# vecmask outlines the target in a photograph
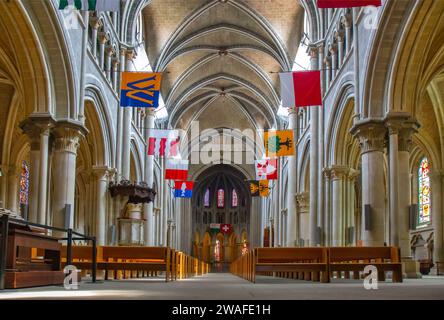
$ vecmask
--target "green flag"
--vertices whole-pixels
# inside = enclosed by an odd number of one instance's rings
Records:
[[[120,11],[120,0],[60,0],[59,10],[65,10],[68,6],[72,6],[79,10],[90,11]]]

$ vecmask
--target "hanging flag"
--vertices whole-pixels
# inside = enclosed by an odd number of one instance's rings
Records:
[[[160,91],[161,81],[161,73],[131,72],[122,72],[121,96],[120,107],[158,108],[159,104]]]
[[[249,181],[249,185],[250,193],[252,197],[258,197],[260,196],[259,189],[259,181]]]
[[[177,198],[192,198],[194,183],[195,182],[185,181],[176,181],[175,183],[175,187],[174,196]]]
[[[264,137],[266,153],[266,157],[274,157],[291,156],[295,156],[294,130],[283,130],[281,131],[269,131],[264,133]]]
[[[278,178],[278,160],[276,157],[275,159],[257,160],[255,161],[256,177],[257,180],[277,180]]]
[[[170,159],[169,158],[166,162],[165,176],[165,180],[179,180],[183,181],[187,180],[188,176],[188,172],[189,162],[188,160]]]
[[[219,233],[221,229],[221,224],[215,223],[211,223],[210,226],[210,231],[213,233]]]
[[[269,184],[269,180],[263,180],[257,181],[251,180],[253,181],[249,181],[250,191],[251,196],[254,197],[268,197],[270,192]]]
[[[165,130],[151,129],[149,133],[148,144],[148,155],[159,157],[164,157],[171,158],[177,156],[179,153],[180,138],[178,130]]]
[[[270,193],[269,182],[268,180],[263,180],[259,181],[259,193],[261,197],[268,197]]]
[[[220,227],[221,232],[224,234],[231,234],[233,230],[233,228],[231,224],[221,224]]]
[[[75,8],[79,10],[90,11],[110,11],[115,12],[120,10],[120,0],[60,0],[59,9],[63,10],[69,7]]]
[[[322,105],[321,84],[321,75],[320,71],[301,71],[297,72],[280,73],[281,90],[282,106],[285,108],[295,108],[311,106],[317,106]]]
[[[381,0],[318,0],[317,2],[318,8],[350,8],[355,7],[374,6],[378,7],[382,5],[382,4]]]

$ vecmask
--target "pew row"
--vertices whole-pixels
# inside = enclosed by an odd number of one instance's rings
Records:
[[[333,278],[350,278],[350,273],[352,273],[354,279],[360,279],[364,272],[365,267],[371,265],[376,267],[378,271],[378,281],[385,281],[386,277],[385,272],[392,272],[392,282],[402,282],[402,264],[400,260],[399,248],[393,247],[337,247],[327,248],[317,247],[315,248],[257,248],[248,252],[230,265],[230,272],[251,282],[256,282],[256,274],[311,281],[329,282]]]
[[[209,265],[195,258],[189,256],[181,252],[165,247],[125,247],[103,246],[97,248],[96,256],[97,258],[97,270],[101,270],[105,271],[105,280],[109,280],[111,273],[114,279],[127,278],[138,278],[148,276],[157,276],[159,272],[165,272],[165,282],[180,279],[184,279],[193,276],[202,275],[209,272]],[[72,246],[72,265],[84,272],[92,269],[93,259],[92,250],[91,246]],[[66,266],[66,246],[62,248],[62,267]]]

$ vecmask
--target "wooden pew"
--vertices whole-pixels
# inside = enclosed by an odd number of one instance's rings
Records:
[[[72,265],[82,270],[92,270],[93,259],[92,246],[72,246]],[[66,266],[67,254],[67,246],[63,246],[61,252],[62,268]],[[96,257],[97,261],[103,261],[102,249],[101,247],[97,247],[96,253]]]
[[[248,256],[245,268],[248,280],[255,282],[256,280],[256,274],[259,272],[271,273],[278,272],[290,273],[297,272],[304,272],[304,280],[319,280],[325,283],[329,282],[328,255],[328,248],[315,247],[317,248],[258,248],[252,251],[252,256],[249,257],[253,262],[248,262]],[[252,271],[248,270],[252,267]]]
[[[165,282],[176,279],[174,275],[176,271],[175,266],[175,256],[174,251],[166,247],[119,247],[103,246],[102,249],[102,261],[98,261],[97,265],[99,270],[105,270],[105,279],[108,280],[108,271],[156,271],[154,272],[161,271],[165,272]]]
[[[378,281],[385,281],[385,271],[393,271],[393,282],[402,282],[402,264],[400,260],[400,250],[396,247],[331,247],[329,250],[329,264],[330,272],[339,272],[339,273],[352,271],[355,279],[359,279],[359,272],[363,272],[365,267],[369,265],[375,266],[378,270]]]

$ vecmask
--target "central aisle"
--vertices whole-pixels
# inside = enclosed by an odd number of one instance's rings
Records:
[[[429,278],[417,280],[406,280],[402,284],[379,283],[379,290],[365,290],[362,282],[353,280],[337,281],[327,284],[263,277],[258,277],[258,283],[253,284],[227,273],[212,273],[205,276],[166,283],[159,278],[151,279],[136,279],[104,282],[95,284],[83,282],[79,285],[79,291],[68,291],[61,287],[50,287],[18,290],[14,291],[10,290],[0,293],[0,299],[105,299],[188,300],[202,300],[206,299],[217,300],[265,300],[280,299],[284,300],[327,299],[444,299],[444,278]]]

